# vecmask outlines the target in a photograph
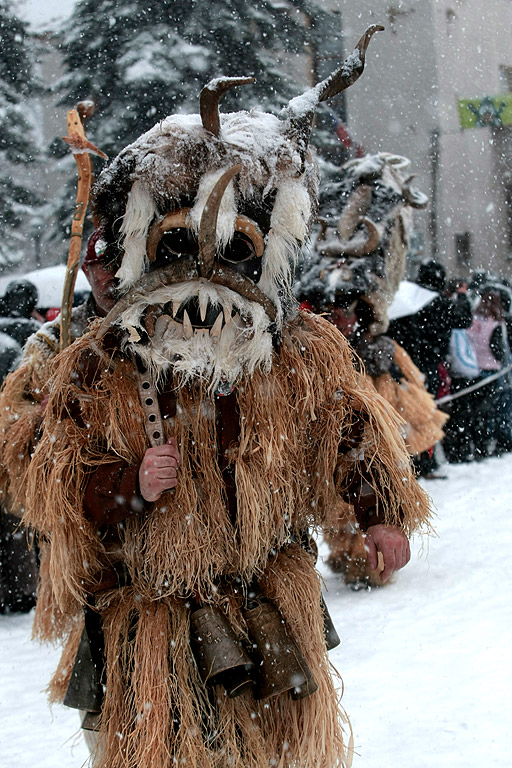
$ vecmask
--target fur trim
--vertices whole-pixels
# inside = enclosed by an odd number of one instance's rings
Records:
[[[132,285],[143,275],[147,268],[146,243],[149,227],[156,213],[156,209],[153,199],[140,181],[134,181],[128,199],[121,227],[121,236],[124,253],[123,261],[116,275],[120,281],[119,290],[124,290]]]

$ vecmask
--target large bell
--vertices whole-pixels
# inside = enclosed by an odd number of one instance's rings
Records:
[[[276,607],[269,601],[263,598],[258,600],[256,606],[244,610],[244,616],[252,645],[251,656],[256,662],[256,682],[254,694],[256,699],[264,699],[287,691],[291,692],[293,698],[302,698],[313,693],[317,688],[307,664],[286,626],[283,618]]]
[[[324,634],[327,652],[340,645],[341,641],[334,625],[323,596],[321,598],[321,602],[324,624]]]
[[[75,658],[69,682],[63,702],[66,706],[94,713],[101,713],[104,695],[102,682],[103,668],[103,637],[99,617],[91,609],[87,609],[85,615],[85,624]]]
[[[204,606],[192,612],[190,619],[191,627],[191,644],[201,677],[204,682],[213,685],[223,685],[229,697],[233,698],[241,694],[253,686],[252,674],[255,666],[247,654],[229,623],[226,616],[217,608],[213,606]]]

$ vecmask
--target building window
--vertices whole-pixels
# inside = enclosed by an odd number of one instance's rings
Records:
[[[457,266],[462,268],[470,266],[472,261],[471,246],[471,232],[465,232],[455,235],[455,245]]]
[[[499,67],[500,86],[501,92],[512,93],[512,67],[503,65]]]

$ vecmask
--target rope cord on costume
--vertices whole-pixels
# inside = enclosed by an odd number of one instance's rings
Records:
[[[455,393],[447,395],[435,400],[436,405],[441,405],[466,395],[488,384],[512,371],[512,363],[504,368],[480,381]]]

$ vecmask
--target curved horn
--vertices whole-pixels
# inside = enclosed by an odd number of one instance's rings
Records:
[[[365,32],[356,45],[352,53],[343,63],[338,69],[316,87],[319,93],[318,102],[322,102],[338,94],[349,87],[358,80],[364,70],[366,52],[370,42],[374,34],[379,31],[384,31],[383,25],[371,25]]]
[[[252,301],[256,302],[262,305],[266,313],[273,323],[277,316],[277,311],[275,306],[268,296],[262,292],[260,288],[248,278],[235,270],[223,265],[221,267],[216,265],[213,270],[210,281],[222,285]]]
[[[352,85],[361,75],[364,70],[366,52],[371,39],[376,32],[385,30],[382,25],[371,25],[357,43],[353,51],[338,69],[333,72],[330,76],[300,96],[290,101],[286,109],[289,121],[288,136],[296,141],[299,153],[304,161],[309,141],[309,137],[314,116],[318,104],[338,94]]]
[[[372,199],[372,189],[367,185],[360,185],[355,190],[350,197],[340,216],[338,224],[338,230],[342,240],[349,240],[352,236],[359,223],[368,210]]]
[[[218,137],[220,130],[220,119],[218,107],[221,98],[224,93],[234,87],[255,82],[255,77],[222,77],[210,81],[202,90],[200,96],[200,114],[202,123],[204,128],[213,134]]]
[[[360,224],[365,226],[367,235],[366,239],[362,240],[356,236],[342,245],[343,254],[348,256],[359,257],[372,253],[378,247],[380,240],[380,233],[378,227],[371,219],[365,217],[360,220]]]
[[[380,155],[388,164],[393,166],[396,170],[404,170],[409,167],[411,162],[408,158],[404,156],[385,152],[380,153]]]
[[[416,209],[424,209],[428,203],[428,197],[418,189],[411,187],[411,182],[415,177],[415,173],[405,180],[402,186],[402,194],[407,204]]]
[[[225,191],[229,183],[235,175],[239,173],[242,168],[242,164],[236,164],[230,168],[218,179],[213,188],[204,207],[200,222],[199,233],[199,272],[202,277],[209,278],[213,270],[216,247],[216,232],[219,209]]]

